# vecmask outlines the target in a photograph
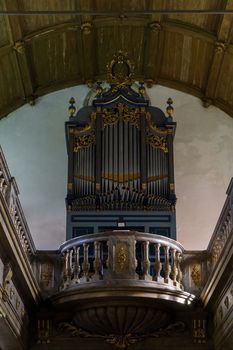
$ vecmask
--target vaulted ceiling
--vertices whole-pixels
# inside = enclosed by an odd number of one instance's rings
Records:
[[[119,50],[126,51],[135,64],[135,74],[137,79],[146,81],[147,85],[160,84],[190,93],[201,98],[206,107],[213,103],[233,117],[233,11],[233,0],[80,0],[65,0],[61,1],[53,0],[0,0],[0,116],[2,117],[26,102],[34,103],[38,96],[68,86],[85,83],[89,84],[106,78],[106,65],[112,58],[114,53]],[[190,10],[201,10],[198,14]],[[46,12],[36,14],[37,10]]]

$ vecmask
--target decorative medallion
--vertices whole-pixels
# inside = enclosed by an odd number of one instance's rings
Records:
[[[114,90],[117,91],[120,89],[130,85],[134,82],[133,76],[134,74],[134,67],[133,63],[129,60],[128,55],[122,51],[118,51],[118,53],[114,55],[113,60],[107,66],[108,77],[107,82],[114,86]]]

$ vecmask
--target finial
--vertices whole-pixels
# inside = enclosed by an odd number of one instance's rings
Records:
[[[166,111],[168,115],[168,117],[172,117],[174,110],[173,106],[172,108],[173,100],[169,97],[167,101],[168,107],[167,105]]]
[[[75,100],[72,96],[69,101],[70,105],[68,109],[70,116],[71,117],[73,117],[76,111],[76,107],[74,106],[75,102]]]
[[[139,92],[141,96],[144,96],[145,95],[145,91],[144,82],[139,82],[140,86],[139,87]]]
[[[97,82],[96,91],[96,96],[98,97],[102,95],[103,91],[102,85],[101,87],[102,82]]]

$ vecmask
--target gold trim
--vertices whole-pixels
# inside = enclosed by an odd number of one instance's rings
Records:
[[[68,190],[72,190],[73,186],[73,183],[68,183],[67,186]]]
[[[169,176],[166,174],[158,176],[149,176],[148,178],[148,182],[161,180],[166,178]]]
[[[90,121],[84,128],[78,130],[73,128],[70,128],[70,134],[73,134],[74,136],[78,136],[83,134],[93,129],[94,127],[95,122],[96,118],[96,112],[92,112],[91,116]]]
[[[170,183],[170,190],[173,191],[175,190],[175,187],[174,183]]]
[[[75,178],[82,180],[93,182],[95,182],[95,178],[92,176],[83,176],[85,175],[74,174]]]
[[[149,128],[158,134],[163,135],[168,135],[170,132],[170,128],[168,132],[168,130],[163,130],[157,127],[153,121],[152,122],[152,117],[150,112],[147,112],[146,115],[146,119],[148,123]],[[173,129],[172,132],[173,134]]]
[[[102,172],[102,178],[108,180],[117,181],[121,183],[123,183],[125,181],[136,180],[140,178],[140,173],[112,173]]]

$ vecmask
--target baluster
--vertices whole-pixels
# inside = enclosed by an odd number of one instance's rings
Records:
[[[87,281],[89,281],[89,273],[88,275],[89,271],[90,265],[88,261],[88,253],[89,245],[86,243],[84,243],[83,246],[84,259],[83,261],[82,268],[83,272],[83,276],[82,280],[86,282]]]
[[[178,272],[177,273],[177,283],[179,283],[181,289],[183,289],[182,282],[182,273],[180,265],[181,261],[181,254],[180,252],[176,252],[176,256],[177,268]]]
[[[78,283],[80,282],[79,279],[80,270],[79,259],[79,255],[80,247],[75,247],[73,248],[74,260],[74,265],[73,269],[74,275],[74,283]]]
[[[162,265],[161,267],[160,256],[160,246],[162,246],[158,243],[156,243],[155,246],[155,256],[154,273],[153,280],[158,282],[161,277],[160,273],[161,269]]]
[[[70,281],[71,272],[70,269],[70,260],[69,255],[70,257],[70,252],[68,249],[65,253],[65,269],[64,274],[65,288],[69,287]]]
[[[149,251],[149,241],[145,241],[144,243],[143,241],[143,258],[144,256],[143,265],[143,279],[146,280],[151,280],[151,277],[149,273],[150,268]]]
[[[3,192],[3,185],[5,181],[5,179],[4,178],[0,178],[0,191]]]
[[[8,186],[6,183],[4,184],[3,185],[2,193],[6,200],[6,193]]]
[[[163,247],[164,249],[165,260],[164,265],[164,282],[167,283],[169,282],[169,276],[171,271],[171,267],[169,261],[169,251],[170,247],[169,246],[165,246]]]
[[[72,279],[73,271],[73,249],[70,249],[69,260],[69,266],[70,276],[70,280]]]
[[[173,285],[176,286],[177,284],[177,277],[178,271],[177,266],[177,262],[176,249],[171,249],[172,262],[171,275],[171,276],[173,280]]]
[[[93,279],[95,279],[99,280],[101,276],[101,271],[102,267],[100,255],[100,242],[96,241],[94,243],[95,253],[94,251],[95,257],[94,264],[95,274],[93,275]]]

